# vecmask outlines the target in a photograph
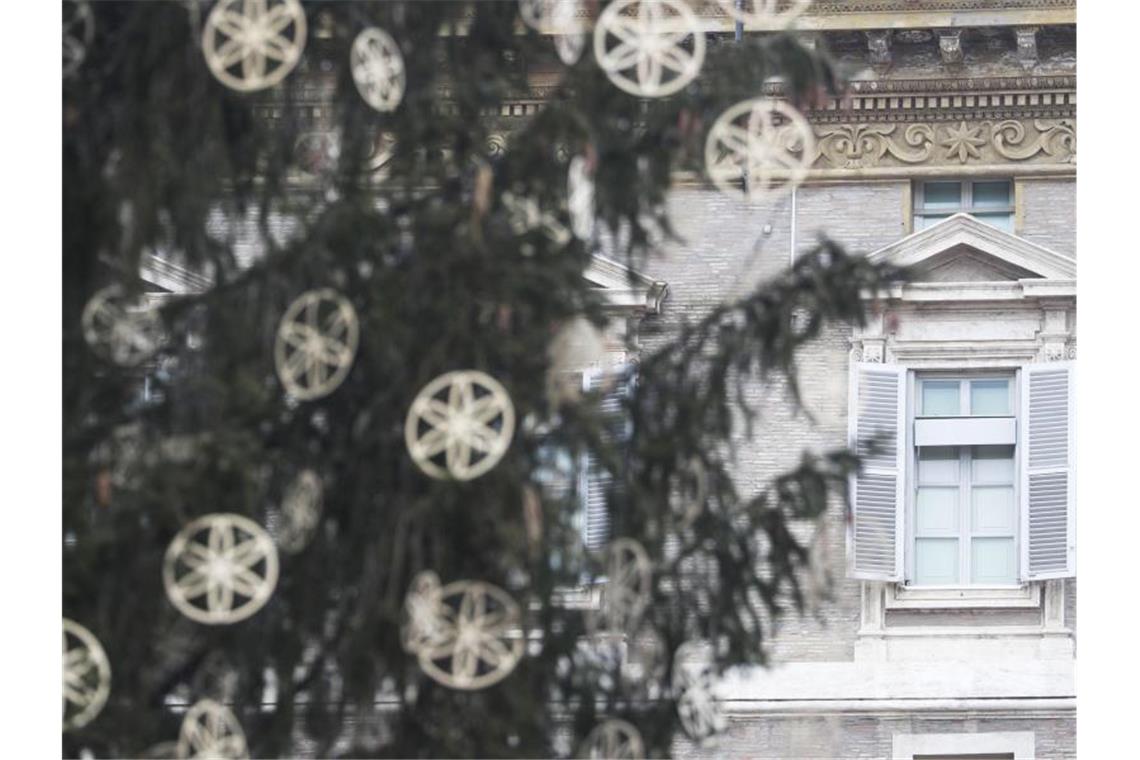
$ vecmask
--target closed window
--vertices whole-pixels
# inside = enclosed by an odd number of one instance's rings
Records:
[[[982,221],[1009,232],[1013,232],[1013,221],[1014,211],[1012,182],[1008,180],[940,181],[919,182],[915,189],[914,218],[914,230],[918,231],[926,228],[957,213],[967,213]]]

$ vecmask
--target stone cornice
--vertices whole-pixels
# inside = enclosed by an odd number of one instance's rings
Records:
[[[1076,24],[1076,0],[816,0],[803,16],[795,20],[794,29],[804,31],[825,31],[930,27],[942,28],[1023,25]],[[707,0],[697,14],[703,18],[709,31],[733,31],[735,22],[714,0]],[[755,28],[749,24],[744,24],[745,31]]]
[[[803,16],[795,20],[794,29],[802,31],[826,31],[925,27],[950,28],[968,26],[990,26],[1076,24],[1076,4],[1074,0],[816,0]],[[696,14],[702,21],[706,32],[732,33],[736,23],[715,0],[705,0],[704,5],[694,1]],[[588,20],[591,13],[584,3],[577,17]],[[764,27],[745,23],[744,30],[767,31]],[[467,23],[466,19],[455,32],[463,35]]]
[[[914,13],[918,12],[983,10],[989,11],[1058,9],[1076,10],[1076,0],[838,0],[816,0],[808,10],[806,16],[812,16],[877,12]]]
[[[1005,76],[970,78],[953,78],[881,80],[857,80],[849,83],[849,93],[856,95],[906,94],[956,92],[986,92],[996,90],[1016,92],[1042,90],[1058,90],[1071,91],[1076,89],[1076,75],[1053,75],[1049,76]]]
[[[1076,280],[1045,280],[1029,278],[1010,282],[954,283],[912,283],[890,290],[890,298],[905,302],[923,303],[968,302],[992,303],[1002,301],[1016,301],[1048,299],[1054,298],[1071,299],[1076,297]]]

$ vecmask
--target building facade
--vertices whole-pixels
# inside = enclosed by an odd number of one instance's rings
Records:
[[[819,577],[831,581],[805,616],[789,615],[771,643],[772,669],[736,673],[720,685],[729,727],[713,747],[676,746],[680,757],[803,758],[1067,758],[1075,756],[1075,546],[1073,420],[1076,341],[1076,12],[1074,0],[818,0],[795,27],[806,42],[832,55],[852,73],[849,92],[806,113],[818,143],[808,177],[790,196],[752,205],[722,194],[701,177],[678,175],[669,203],[680,242],[668,242],[633,276],[602,252],[587,275],[624,317],[605,365],[626,364],[668,339],[676,326],[780,273],[825,234],[852,252],[910,267],[911,281],[890,293],[864,330],[829,329],[798,357],[806,414],[797,411],[780,382],[752,386],[749,400],[761,414],[755,437],[739,443],[738,489],[746,496],[795,463],[803,449],[823,451],[854,443],[867,458],[849,514],[837,503],[818,525],[800,526]],[[511,130],[541,108],[548,86],[540,70],[530,92],[503,107],[494,139],[506,146]],[[178,291],[200,286],[157,257],[145,273],[158,287]],[[709,25],[731,35],[733,22],[713,5],[700,9]],[[315,107],[307,147],[322,152],[322,114]]]
[[[797,413],[780,384],[754,387],[751,401],[761,413],[755,438],[741,442],[737,481],[745,494],[794,464],[803,448],[823,451],[853,442],[868,459],[855,485],[853,514],[838,505],[802,532],[821,576],[831,579],[829,598],[817,600],[809,614],[785,620],[772,644],[773,668],[735,674],[721,685],[730,727],[714,747],[677,746],[677,756],[764,758],[1066,758],[1075,756],[1075,517],[1074,482],[1076,93],[1074,3],[1063,0],[885,0],[881,2],[818,2],[798,26],[807,42],[826,49],[854,73],[849,94],[807,114],[818,144],[809,177],[789,198],[749,205],[720,193],[700,177],[678,177],[669,210],[682,240],[648,260],[640,275],[669,288],[659,310],[635,320],[642,350],[650,350],[679,324],[777,274],[825,234],[851,251],[910,267],[911,282],[891,294],[863,331],[829,330],[798,358],[807,414]],[[886,448],[873,453],[865,445],[874,433]]]

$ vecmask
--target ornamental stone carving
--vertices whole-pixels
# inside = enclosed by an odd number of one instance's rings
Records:
[[[840,168],[866,168],[881,165],[887,156],[906,164],[922,163],[931,157],[934,134],[933,128],[927,124],[898,125],[877,125],[855,124],[832,127],[817,128],[818,148],[822,161],[817,160],[816,166]]]
[[[1076,163],[1076,138],[1074,121],[1069,119],[1052,120],[1034,119],[1030,131],[1022,122],[1010,120],[1004,121],[994,126],[993,144],[996,151],[1002,156],[1011,160],[1027,160],[1041,153],[1071,163]]]
[[[1000,164],[1015,162],[1054,164],[1072,164],[1076,162],[1076,142],[1074,119],[1008,119],[1000,121],[985,120],[938,123],[815,125],[818,155],[812,169],[856,169],[926,165],[933,166],[958,166]]]
[[[862,361],[870,363],[884,363],[884,348],[885,340],[876,340],[864,339],[862,347]]]
[[[961,65],[963,62],[963,53],[961,43],[961,29],[944,29],[938,30],[939,48],[943,63],[947,65]]]

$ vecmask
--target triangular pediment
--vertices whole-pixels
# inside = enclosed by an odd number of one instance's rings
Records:
[[[655,313],[660,311],[661,304],[666,294],[668,287],[665,282],[653,279],[611,259],[595,254],[584,273],[585,278],[603,292],[610,307]]]
[[[603,291],[608,305],[615,309],[658,313],[668,289],[666,282],[653,279],[611,259],[595,254],[584,273],[585,278],[598,289]],[[151,253],[144,257],[140,272],[142,279],[165,290],[178,294],[201,292],[207,290],[212,284],[212,278],[183,266],[162,255]]]
[[[1030,279],[1061,280],[1074,280],[1076,276],[1076,263],[1074,259],[982,222],[967,214],[961,213],[906,237],[869,255],[871,261],[886,262],[909,268],[911,282],[933,282],[950,283],[1018,281]]]

